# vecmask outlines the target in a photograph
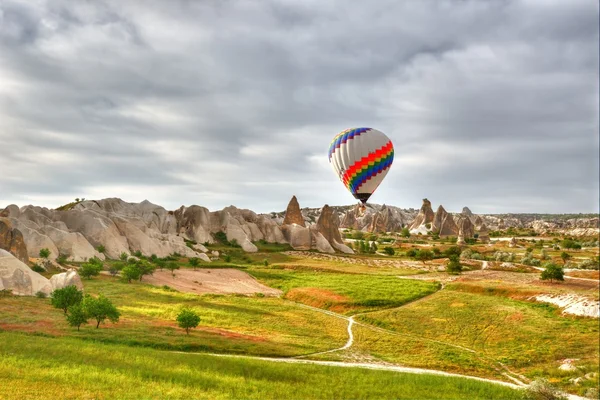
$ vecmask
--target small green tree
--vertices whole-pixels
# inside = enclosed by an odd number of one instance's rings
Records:
[[[107,319],[114,323],[118,322],[120,315],[120,313],[110,300],[101,294],[96,298],[89,295],[85,295],[82,305],[87,316],[92,319],[96,320],[97,324],[95,328],[99,328],[99,325]]]
[[[560,256],[563,261],[563,264],[567,264],[566,263],[572,256],[566,252],[563,251]]]
[[[461,273],[462,271],[462,265],[461,265],[459,257],[456,255],[451,255],[449,259],[449,261],[446,267],[446,271],[450,274],[457,275]]]
[[[395,251],[393,247],[387,246],[386,248],[385,246],[383,250],[385,254],[392,256],[395,254]]]
[[[400,233],[402,237],[409,238],[410,236],[411,235],[409,230],[408,227],[404,227],[401,231],[401,233]]]
[[[552,263],[547,263],[544,270],[541,273],[540,280],[550,280],[551,284],[555,280],[560,281],[564,281],[564,272],[562,267],[556,264]]]
[[[124,264],[121,262],[115,262],[109,266],[109,272],[112,276],[116,276],[124,267]]]
[[[168,262],[166,266],[171,272],[173,277],[175,277],[175,270],[177,270],[181,267],[175,262]]]
[[[189,259],[189,265],[193,268],[195,271],[199,264],[199,259],[195,257]]]
[[[66,317],[69,325],[73,327],[77,327],[78,332],[82,324],[86,324],[88,321],[88,316],[84,308],[81,304],[76,304],[68,307],[68,313]]]
[[[140,260],[136,265],[139,272],[139,281],[142,281],[143,276],[147,275],[151,275],[155,272],[156,268],[156,266],[144,260]]]
[[[102,271],[103,267],[102,263],[99,264],[95,262],[89,262],[81,265],[79,269],[79,275],[87,279],[91,279],[93,276],[97,276],[101,273],[99,272]]]
[[[123,252],[122,252],[119,257],[121,261],[125,262],[126,261],[127,261],[129,257],[127,253]]]
[[[180,311],[177,317],[178,326],[186,330],[186,334],[189,335],[189,329],[197,327],[200,321],[200,317],[193,311],[189,309],[185,308]]]
[[[76,288],[78,287],[71,285],[63,288],[54,290],[51,295],[51,303],[55,308],[62,309],[66,315],[67,314],[68,308],[75,305],[80,304],[83,298],[83,293]]]
[[[104,245],[100,244],[97,248],[97,251],[100,253],[105,253],[106,249]]]
[[[138,266],[135,264],[130,264],[126,266],[121,270],[121,277],[129,283],[133,282],[131,281],[140,279],[140,272]]]
[[[434,256],[433,252],[429,250],[421,249],[422,250],[418,250],[416,255],[415,258],[420,261],[432,260],[434,257]]]

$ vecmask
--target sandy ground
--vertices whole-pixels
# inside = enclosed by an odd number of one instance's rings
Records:
[[[163,271],[157,270],[152,276],[144,277],[144,282],[159,286],[166,285],[174,289],[184,292],[202,294],[208,293],[219,294],[241,294],[250,295],[258,293],[262,293],[266,296],[278,296],[282,294],[280,290],[268,287],[260,283],[246,273],[235,269],[204,269],[190,270],[176,270],[174,278],[170,271],[164,270]]]

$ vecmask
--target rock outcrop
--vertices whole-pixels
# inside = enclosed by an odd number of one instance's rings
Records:
[[[331,207],[325,205],[322,210],[316,224],[316,231],[334,248],[345,253],[353,253],[353,250],[343,244],[343,240],[339,231],[339,219],[334,213]],[[313,235],[316,237],[319,235]]]
[[[18,229],[14,229],[10,220],[4,217],[0,217],[0,249],[6,250],[12,254],[18,259],[24,263],[28,263],[28,253],[22,233]],[[9,215],[8,211],[5,215]]]
[[[431,206],[431,202],[427,199],[423,199],[423,203],[418,214],[412,223],[410,224],[409,229],[412,233],[419,233],[417,232],[425,233],[431,229],[431,223],[433,222],[435,215],[433,211]],[[429,224],[429,227],[426,226]]]
[[[288,204],[283,222],[283,225],[287,225],[296,224],[300,226],[305,227],[305,223],[304,218],[301,212],[299,204],[296,196],[293,196]]]
[[[476,229],[480,229],[480,228],[484,223],[483,219],[479,216],[478,215],[473,219],[473,223]]]
[[[434,218],[432,224],[432,231],[439,234],[439,236],[457,236],[459,231],[458,227],[455,222],[453,217],[446,211],[442,205],[440,205],[435,213]]]
[[[52,292],[52,286],[48,279],[30,269],[29,267],[6,250],[0,249],[0,290],[10,290],[15,295],[34,296],[38,291],[48,295]]]
[[[473,222],[474,215],[471,210],[467,207],[463,207],[462,212],[461,210],[461,215],[468,218]]]
[[[464,238],[474,238],[475,228],[469,217],[466,216],[458,220],[458,223],[459,231],[458,235]]]
[[[485,223],[484,223],[479,227],[478,234],[478,239],[483,243],[489,243],[490,241],[489,231]]]
[[[61,289],[70,285],[76,286],[79,290],[83,290],[83,285],[80,277],[76,271],[71,269],[69,271],[57,274],[52,276],[49,281],[53,291],[57,289]]]

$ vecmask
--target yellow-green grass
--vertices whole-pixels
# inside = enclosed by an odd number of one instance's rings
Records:
[[[343,345],[347,335],[344,321],[299,306],[280,298],[188,294],[139,283],[128,284],[106,275],[90,280],[84,280],[85,292],[93,295],[101,293],[108,297],[123,314],[117,324],[108,323],[97,329],[91,324],[83,326],[80,331],[69,327],[61,310],[52,308],[49,300],[32,297],[10,297],[0,298],[0,329],[15,331],[36,332],[58,336],[67,335],[83,339],[167,349],[232,353],[272,356],[291,356],[326,350]],[[201,316],[200,326],[186,337],[185,331],[177,327],[175,320],[181,306],[190,307]]]
[[[362,312],[384,308],[397,307],[432,293],[439,289],[439,284],[434,282],[400,279],[394,276],[378,275],[334,273],[316,270],[310,271],[270,268],[253,268],[246,271],[270,287],[278,288],[285,292],[286,298],[323,308],[332,310],[350,315],[358,312]]]
[[[37,399],[59,398],[64,399],[286,399],[333,399],[346,398],[379,399],[387,398],[402,399],[519,399],[521,391],[494,384],[461,378],[411,374],[383,371],[315,365],[284,364],[260,360],[220,357],[196,354],[179,354],[151,349],[79,341],[68,338],[50,338],[0,332],[0,398]]]
[[[455,284],[423,300],[397,309],[380,311],[356,317],[360,320],[400,333],[463,346],[474,350],[482,357],[505,364],[512,370],[530,378],[545,377],[566,389],[583,393],[587,387],[598,385],[598,378],[587,380],[578,387],[569,382],[570,378],[581,376],[588,372],[599,371],[598,320],[589,318],[563,316],[552,305],[516,300],[502,296],[496,296],[492,286],[480,293],[472,293],[466,284]],[[399,353],[401,347],[375,342],[368,336],[364,347],[390,361],[403,362],[404,355]],[[577,371],[567,372],[558,369],[562,359],[576,358]],[[470,365],[466,362],[460,361],[457,365],[467,371]],[[410,353],[422,354],[419,348],[411,347]],[[385,339],[392,342],[397,339]]]
[[[344,257],[339,260],[316,259],[291,256],[289,260],[282,262],[277,262],[277,266],[283,267],[287,269],[293,269],[316,270],[347,273],[352,273],[378,275],[414,275],[423,273],[423,271],[415,268],[390,266],[386,265],[369,265],[362,261],[367,261],[357,257],[348,258],[346,262]],[[401,261],[396,257],[383,260]],[[355,259],[359,262],[352,262],[351,259]],[[377,255],[377,259],[381,259],[381,255]]]

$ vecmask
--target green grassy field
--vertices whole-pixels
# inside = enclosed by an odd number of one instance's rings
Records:
[[[397,351],[399,346],[411,348],[410,353],[422,356],[418,364],[448,370],[459,369],[473,373],[486,373],[485,363],[469,356],[468,352],[427,343],[427,338],[472,349],[485,360],[501,362],[514,371],[530,378],[545,377],[565,389],[582,393],[589,387],[598,386],[598,378],[586,380],[577,387],[568,380],[599,369],[598,320],[587,318],[563,316],[552,305],[515,300],[503,295],[498,296],[493,290],[473,290],[464,284],[449,284],[447,288],[423,300],[397,309],[380,311],[359,316],[359,320],[408,336],[412,339],[389,335],[375,339],[371,334],[357,335],[357,346],[387,361],[413,365],[415,359]],[[559,370],[561,359],[578,358],[577,370],[569,372]]]
[[[285,297],[302,303],[351,315],[357,312],[362,312],[384,308],[397,307],[432,293],[439,289],[439,283],[400,279],[394,276],[357,274],[334,273],[322,271],[313,271],[270,268],[253,268],[246,271],[266,285],[280,289],[285,292]]]
[[[52,338],[0,332],[0,398],[39,399],[57,398],[66,399],[243,399],[329,399],[350,398],[373,399],[391,398],[398,399],[520,399],[520,391],[498,385],[460,378],[419,375],[351,368],[276,363],[265,361],[194,354],[178,354],[156,350],[88,342],[67,338]]]
[[[80,332],[68,326],[61,311],[51,307],[49,300],[32,297],[12,297],[0,298],[0,329],[15,331],[36,332],[58,336],[67,335],[90,340],[167,349],[286,356],[298,355],[320,351],[342,345],[346,339],[346,328],[343,321],[303,308],[279,298],[188,294],[139,283],[128,284],[106,275],[90,280],[83,280],[86,292],[92,294],[102,293],[112,300],[122,313],[121,321],[116,324],[109,323],[96,330],[92,325],[83,326]],[[185,332],[176,326],[175,318],[181,306],[187,306],[197,311],[201,318],[200,326],[186,337]]]

